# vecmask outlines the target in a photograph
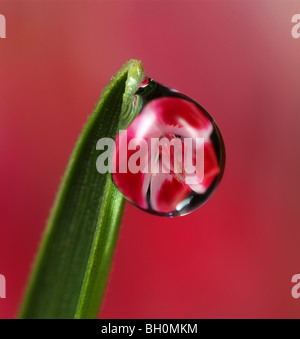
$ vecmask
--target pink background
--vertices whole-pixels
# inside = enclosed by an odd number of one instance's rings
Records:
[[[74,142],[106,83],[125,61],[131,58],[141,59],[149,76],[162,83],[177,89],[199,101],[216,120],[223,134],[227,151],[227,167],[222,183],[212,199],[202,208],[187,217],[168,219],[148,215],[127,203],[126,210],[101,316],[105,318],[288,317],[298,318],[300,314],[300,301],[291,297],[291,277],[300,271],[300,215],[299,211],[300,121],[300,41],[292,38],[292,16],[300,11],[300,1],[225,1],[142,1],[54,2],[0,1],[0,13],[5,15],[7,22],[7,38],[0,40],[0,271],[7,278],[7,299],[0,299],[0,319],[15,316],[47,216]]]

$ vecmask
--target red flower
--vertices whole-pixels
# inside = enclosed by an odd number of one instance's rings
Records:
[[[126,131],[117,136],[113,159],[117,171],[113,175],[113,179],[116,185],[129,201],[143,209],[161,213],[171,214],[175,211],[179,211],[182,207],[188,203],[195,194],[205,194],[220,171],[215,149],[210,139],[214,126],[207,116],[192,102],[178,97],[162,97],[149,102],[129,126]],[[133,161],[129,159],[137,152],[139,154],[132,159],[140,170],[136,173],[132,173],[128,167],[126,173],[121,173],[120,168]],[[194,171],[187,173],[185,165],[185,156],[190,157],[189,161],[194,167]],[[197,154],[201,153],[201,146],[204,153],[201,163],[197,162]],[[145,147],[135,147],[138,140],[144,140]],[[185,141],[189,137],[192,148],[188,150]],[[175,142],[170,148],[169,141]],[[156,145],[160,142],[161,147],[152,147]],[[202,140],[202,143],[198,144],[197,139]],[[127,153],[123,150],[127,146]]]

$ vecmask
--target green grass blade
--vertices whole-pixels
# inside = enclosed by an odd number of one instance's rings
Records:
[[[46,229],[27,288],[20,312],[20,318],[96,318],[98,314],[105,288],[116,242],[124,205],[124,198],[112,183],[110,174],[99,174],[96,169],[96,160],[100,153],[96,149],[96,144],[99,139],[105,137],[115,138],[121,116],[122,106],[131,99],[144,76],[141,62],[132,60],[125,64],[113,78],[103,92],[92,114],[85,125],[73,151],[48,221]]]

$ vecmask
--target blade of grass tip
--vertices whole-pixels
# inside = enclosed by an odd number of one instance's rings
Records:
[[[111,181],[111,175],[98,173],[96,167],[96,161],[99,154],[96,150],[96,143],[101,138],[115,138],[121,117],[122,106],[132,99],[134,94],[144,77],[142,63],[136,60],[130,60],[115,75],[103,91],[76,144],[71,156],[54,203],[29,281],[21,308],[19,318],[97,318],[104,292],[110,268],[124,206],[124,198]]]

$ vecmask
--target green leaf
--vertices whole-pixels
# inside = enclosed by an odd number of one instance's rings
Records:
[[[96,149],[96,143],[101,138],[115,138],[122,116],[121,112],[132,98],[144,76],[141,62],[130,59],[112,79],[103,92],[92,114],[85,125],[72,153],[53,206],[24,298],[20,313],[20,318],[97,318],[108,276],[118,233],[124,205],[124,198],[112,182],[110,174],[98,174],[96,167],[96,160],[100,153]]]

